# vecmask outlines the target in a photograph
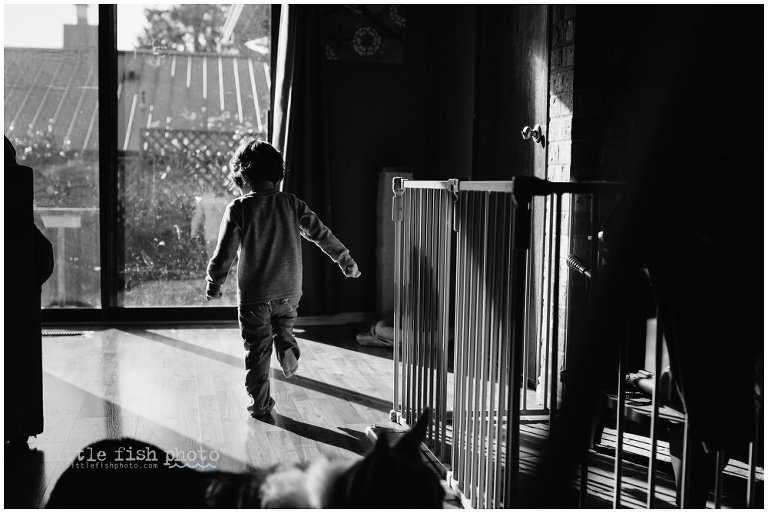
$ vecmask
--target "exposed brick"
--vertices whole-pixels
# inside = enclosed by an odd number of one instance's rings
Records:
[[[547,179],[555,181],[610,179],[629,164],[626,149],[633,128],[629,119],[632,112],[633,99],[628,95],[630,71],[627,67],[633,25],[637,10],[612,6],[579,6],[552,6],[552,32],[550,52],[550,86]],[[563,197],[562,227],[559,235],[564,258],[571,251],[588,260],[591,243],[586,238],[590,229],[590,202],[588,196]],[[559,340],[580,321],[574,313],[583,308],[584,280],[567,280],[567,273],[559,284],[561,308],[567,305],[573,315],[567,319],[561,318]]]
[[[552,47],[557,47],[574,42],[575,32],[575,19],[564,19],[566,20],[553,21],[552,26]]]
[[[563,45],[564,37],[564,25],[562,21],[553,21],[551,28],[551,47],[558,47]]]
[[[548,169],[548,179],[552,181],[568,181],[570,178],[570,166],[564,165],[551,165]]]
[[[550,116],[551,118],[571,115],[573,107],[573,91],[568,91],[560,94],[550,94]]]
[[[564,42],[572,42],[575,37],[575,20],[572,18],[565,20],[565,31]]]
[[[563,165],[571,163],[571,141],[557,141],[550,144],[548,151],[548,159],[550,164],[561,164]]]
[[[548,164],[551,168],[554,165],[559,163],[559,143],[554,142],[550,142],[547,148],[547,152]]]
[[[566,45],[561,50],[561,66],[570,66],[574,65],[574,57],[575,49],[574,45]]]
[[[558,141],[569,140],[571,139],[572,123],[572,116],[564,116],[551,119],[549,126],[549,132],[548,136],[550,141]]]
[[[552,72],[550,75],[550,93],[557,94],[567,91],[573,91],[573,86],[574,74],[572,69],[564,69]]]
[[[562,67],[563,51],[564,48],[556,48],[551,51],[550,56],[549,69],[552,70]]]

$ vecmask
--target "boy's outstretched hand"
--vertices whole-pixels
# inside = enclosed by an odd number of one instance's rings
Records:
[[[209,283],[206,289],[206,300],[210,301],[216,299],[220,299],[223,295],[220,288],[211,286]]]
[[[346,277],[351,278],[357,278],[361,276],[361,271],[360,273],[357,263],[352,259],[350,258],[340,264],[342,271]]]

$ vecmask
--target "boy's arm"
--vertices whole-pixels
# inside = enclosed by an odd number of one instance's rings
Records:
[[[240,228],[236,221],[237,217],[234,211],[236,204],[232,203],[227,206],[221,222],[217,245],[213,255],[208,265],[206,278],[207,284],[207,288],[206,295],[209,299],[221,297],[220,289],[226,279],[238,250],[240,242]]]
[[[306,239],[314,243],[327,255],[338,264],[344,274],[350,277],[358,277],[360,274],[357,269],[357,265],[350,255],[349,250],[336,238],[328,227],[324,225],[317,215],[302,201],[297,198],[297,209],[301,234]]]

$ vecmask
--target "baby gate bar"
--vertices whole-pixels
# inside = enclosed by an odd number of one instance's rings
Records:
[[[451,279],[451,253],[455,180],[443,181],[415,181],[393,178],[393,219],[395,226],[394,368],[394,397],[391,421],[412,424],[425,408],[429,407],[431,416],[427,434],[429,446],[442,462],[448,457],[446,437],[448,425],[448,382]]]

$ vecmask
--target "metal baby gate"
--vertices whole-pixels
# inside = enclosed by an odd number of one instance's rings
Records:
[[[546,437],[546,428],[537,432],[528,425],[546,426],[557,410],[567,369],[569,309],[577,305],[568,286],[567,272],[574,272],[589,279],[584,304],[590,307],[591,289],[599,278],[600,260],[598,248],[600,215],[625,189],[622,184],[603,182],[578,182],[558,183],[522,177],[502,182],[393,180],[392,218],[395,223],[394,372],[394,396],[391,420],[410,426],[427,407],[431,410],[426,445],[447,471],[448,480],[466,506],[483,508],[514,507],[518,502],[520,472],[532,471],[536,456],[521,445],[521,438]],[[623,416],[617,414],[613,506],[622,505]],[[648,475],[648,506],[653,505],[656,473],[655,458],[659,406],[654,398],[651,416],[651,454]],[[620,365],[616,411],[623,411],[625,369]],[[588,467],[585,456],[578,481],[583,502],[587,492]],[[750,459],[749,504],[754,504],[755,455]],[[687,478],[684,460],[683,491]],[[716,488],[722,485],[719,473]]]

